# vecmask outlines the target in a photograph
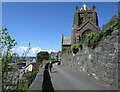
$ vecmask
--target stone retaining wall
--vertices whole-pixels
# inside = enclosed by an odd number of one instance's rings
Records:
[[[92,76],[97,79],[99,79],[109,84],[113,85],[118,86],[118,53],[120,50],[119,48],[120,46],[118,39],[119,31],[120,30],[116,29],[112,32],[111,36],[107,36],[103,38],[102,39],[98,44],[96,48],[95,49],[91,49],[84,45],[83,44],[83,48],[81,51],[79,48],[79,52],[75,55],[71,53],[67,54],[69,53],[63,53],[63,55],[61,57],[61,61],[62,65],[66,65],[78,70],[82,72],[84,72],[90,76]]]

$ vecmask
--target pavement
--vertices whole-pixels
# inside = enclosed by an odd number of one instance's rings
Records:
[[[50,72],[48,68],[48,63],[45,67],[45,69],[41,69],[38,73],[34,81],[33,82],[30,86],[28,92],[32,92],[37,91],[42,92],[40,91],[45,92],[57,92],[65,90],[68,91],[72,90],[71,92],[79,90],[79,91],[82,90],[81,92],[83,92],[83,90],[88,90],[88,92],[104,92],[105,89],[105,92],[118,92],[118,89],[109,85],[104,83],[104,82],[97,80],[92,77],[91,77],[84,73],[78,71],[66,66],[56,65],[54,64],[52,69],[52,73]],[[97,90],[97,91],[93,91],[95,90]],[[98,91],[100,90],[101,90],[103,91]],[[91,89],[92,91],[90,91]]]
[[[115,88],[107,84],[105,84],[105,83],[95,79],[94,78],[89,76],[86,74],[75,70],[71,68],[66,66],[56,65],[54,64],[53,66],[52,73],[50,73],[52,84],[54,88],[54,90],[113,90],[117,90],[117,88]],[[108,91],[110,92],[112,91]]]

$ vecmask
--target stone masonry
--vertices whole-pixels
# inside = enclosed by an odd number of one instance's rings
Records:
[[[120,52],[120,48],[119,50],[120,44],[120,40],[118,41],[119,30],[117,28],[112,32],[111,36],[109,36],[103,37],[101,41],[100,41],[95,49],[91,49],[84,45],[86,44],[83,44],[83,47],[81,51],[79,48],[79,52],[75,55],[72,54],[74,53],[70,53],[68,54],[67,52],[62,54],[61,59],[61,61],[62,65],[66,65],[78,70],[82,72],[85,72],[87,75],[92,76],[96,79],[102,80],[103,81],[111,85],[117,86],[118,87],[119,83],[118,85],[119,76],[118,78],[119,72],[120,71],[118,67],[119,63],[118,64],[119,60],[118,57],[120,58],[120,55],[118,56],[118,52]]]

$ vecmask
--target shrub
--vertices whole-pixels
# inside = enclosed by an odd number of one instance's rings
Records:
[[[77,53],[79,49],[77,44],[73,44],[71,47],[71,51],[73,51],[73,53],[77,54],[75,53]]]
[[[27,90],[29,86],[29,83],[27,79],[24,81],[23,88],[23,90]]]
[[[117,27],[115,26],[120,25],[120,19],[118,19],[112,24],[112,28]]]
[[[103,37],[103,31],[99,31],[97,34],[100,39]]]
[[[80,43],[79,42],[78,47],[82,49],[83,45],[83,42],[81,40]]]
[[[87,46],[91,48],[95,48],[97,44],[101,39],[103,36],[111,35],[111,34],[116,26],[120,26],[120,19],[118,19],[111,25],[113,26],[107,25],[107,26],[105,30],[106,31],[101,31],[97,33],[98,34],[91,32],[93,33],[88,34],[85,42]],[[109,24],[109,23],[108,22],[108,24]]]
[[[71,51],[71,50],[70,47],[67,51],[68,55]]]
[[[62,56],[63,52],[63,50],[61,53]]]
[[[27,90],[36,77],[36,76],[38,72],[39,71],[35,69],[31,72],[26,72],[24,75],[25,79],[20,82],[19,83],[19,87],[18,85],[19,90]]]
[[[104,36],[111,35],[112,29],[111,25],[110,27],[109,25],[104,32],[103,31]]]
[[[95,41],[93,39],[96,35],[97,34],[93,32],[89,34],[88,34],[85,42],[88,47],[92,48],[94,45]]]

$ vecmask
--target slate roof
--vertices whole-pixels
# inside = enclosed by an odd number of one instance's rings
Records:
[[[63,45],[71,45],[71,37],[63,37]]]

